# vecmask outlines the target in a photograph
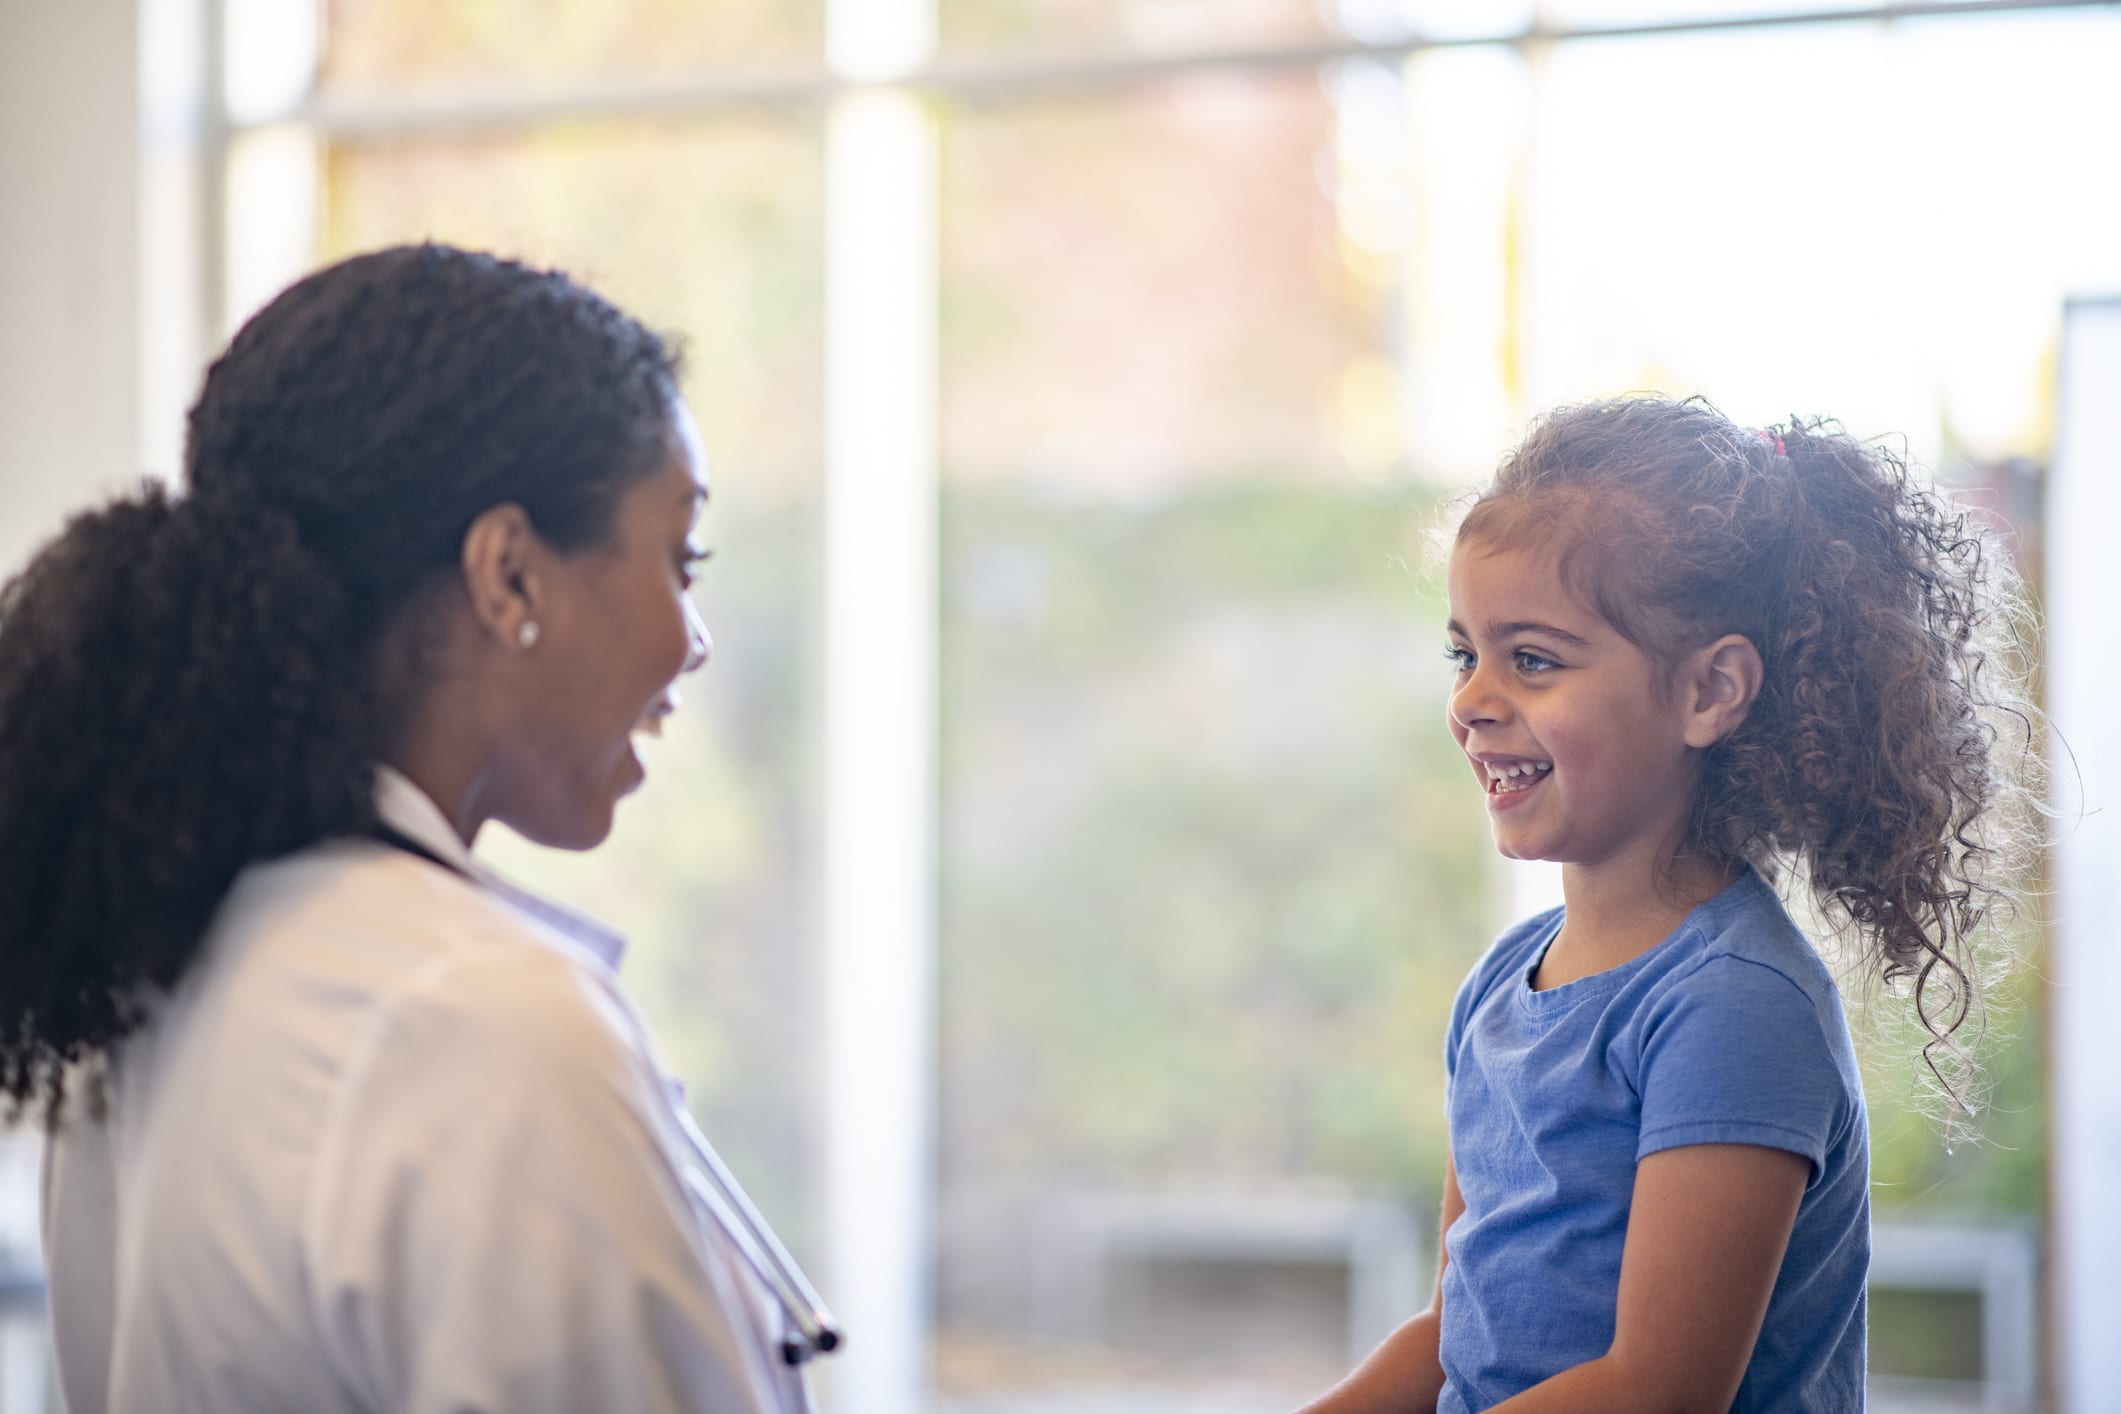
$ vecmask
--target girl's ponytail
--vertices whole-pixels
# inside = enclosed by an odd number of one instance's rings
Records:
[[[278,513],[145,487],[139,494],[77,517],[0,595],[0,999],[0,1081],[11,1113],[41,1099],[47,1122],[56,1116],[72,1064],[96,1061],[135,1024],[150,992],[170,987],[188,965],[231,882],[246,865],[367,824],[372,814],[373,718],[357,656],[341,650],[349,620],[343,592]]]
[[[1742,794],[1761,801],[1765,837],[1802,866],[1808,886],[1830,914],[1852,922],[1868,946],[1866,971],[1888,985],[1907,984],[1928,1067],[1956,1120],[1973,1112],[1975,1071],[1960,1029],[1980,1017],[1983,970],[1975,939],[1992,907],[2007,903],[2020,860],[2021,777],[2038,769],[2030,751],[2030,721],[2016,663],[2016,581],[1998,545],[1963,508],[1920,483],[1890,451],[1794,418],[1777,439],[1783,450],[1770,468],[1793,488],[1777,539],[1788,546],[1779,604],[1760,647],[1780,669],[1778,687],[1732,744],[1740,766],[1711,779],[1727,803]],[[2014,717],[2029,739],[2016,771],[2007,765],[1998,727]]]

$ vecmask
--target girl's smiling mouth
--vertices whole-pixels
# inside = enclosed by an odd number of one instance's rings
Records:
[[[1544,780],[1553,771],[1553,762],[1544,759],[1509,756],[1476,755],[1471,757],[1492,804],[1500,804],[1502,799],[1530,789]]]

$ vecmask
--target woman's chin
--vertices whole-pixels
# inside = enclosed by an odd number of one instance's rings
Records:
[[[629,734],[622,747],[617,765],[619,781],[616,796],[623,797],[638,789],[646,777],[646,768],[639,754],[636,739]]]
[[[583,802],[581,826],[586,842],[574,847],[586,849],[601,843],[613,829],[619,802],[639,789],[646,780],[646,769],[630,737],[622,748],[606,781],[606,788]]]
[[[580,781],[564,800],[552,801],[554,807],[534,821],[509,822],[513,828],[534,842],[550,848],[584,852],[602,844],[612,832],[619,801],[640,787],[645,778],[644,768],[629,744],[597,779]]]
[[[593,827],[595,838],[580,848],[588,848],[602,841],[612,830],[619,802],[639,789],[645,783],[647,771],[634,742],[630,736],[621,748],[608,780],[607,790],[585,808],[585,825]]]
[[[585,808],[571,812],[563,819],[539,821],[533,827],[515,826],[518,832],[535,843],[548,848],[579,852],[596,848],[609,837],[614,823],[613,801],[601,809]]]

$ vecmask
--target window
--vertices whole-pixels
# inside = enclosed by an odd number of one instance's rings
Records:
[[[422,234],[502,247],[572,267],[690,341],[692,390],[722,468],[708,606],[723,647],[689,724],[610,849],[583,861],[513,860],[640,935],[639,986],[714,1131],[842,1303],[887,1302],[899,1363],[827,1371],[861,1407],[1004,1408],[1038,1398],[1284,1404],[1324,1384],[1377,1329],[1364,1290],[1427,1291],[1441,1130],[1439,1035],[1457,976],[1529,883],[1495,868],[1437,719],[1436,590],[1420,541],[1440,492],[1476,481],[1528,414],[1552,402],[1640,386],[1706,391],[1744,421],[1826,409],[1962,479],[2023,488],[1998,468],[2046,454],[2045,356],[2067,293],[2116,281],[2121,211],[2080,180],[2074,138],[2121,119],[2098,76],[2121,44],[2111,15],[2046,13],[1726,28],[1736,6],[1546,5],[1547,25],[1640,32],[1546,43],[1411,43],[1492,37],[1460,9],[1258,0],[947,0],[934,16],[757,3],[702,19],[683,6],[410,7],[342,0],[330,11],[313,121],[320,223],[303,260]],[[1871,1063],[1881,1224],[1973,1219],[2020,1252],[2043,1201],[2041,1014],[2031,993],[2007,1008],[1987,1147],[1946,1155],[1919,1109],[1902,1037],[1880,1036]],[[827,1031],[854,1018],[919,1086],[872,1089],[901,1132],[856,1140]],[[1922,1305],[1955,1296],[1881,1291],[1882,1350],[1912,1376],[1947,1368]],[[881,964],[848,918],[849,831],[933,884],[873,877]],[[864,456],[934,511],[846,530]],[[933,776],[858,779],[857,760],[921,750],[932,717]],[[1380,1212],[1408,1217],[1396,1272],[1362,1267]],[[832,638],[834,620],[859,611],[900,645],[895,659]],[[834,1246],[859,1225],[899,1223],[917,1237],[854,1257]],[[866,965],[883,993],[848,1011],[845,978]],[[856,1153],[898,1175],[849,1189]],[[918,675],[933,679],[888,704],[867,696]]]
[[[1440,1037],[1453,988],[1488,936],[1550,883],[1497,865],[1440,720],[1439,593],[1422,541],[1442,497],[1480,478],[1530,414],[1555,402],[1644,387],[1705,392],[1743,422],[1830,410],[1859,433],[1891,433],[2036,540],[2063,300],[2121,286],[2121,206],[2087,159],[2121,123],[2121,20],[2094,5],[1761,20],[1728,4],[1334,0],[978,0],[740,3],[333,0],[312,30],[259,0],[219,0],[231,121],[201,284],[227,324],[305,266],[363,247],[431,235],[566,266],[688,343],[688,386],[715,461],[714,562],[699,591],[719,648],[607,849],[567,860],[499,843],[502,866],[608,917],[635,937],[628,973],[711,1133],[857,1334],[820,1372],[837,1411],[1282,1410],[1319,1389],[1429,1290],[1442,1130]],[[2002,1005],[1987,1145],[1948,1154],[1920,1113],[1905,1045],[1881,1034],[1869,1057],[1879,1216],[1897,1265],[1879,1300],[1880,1405],[1944,1409],[1969,1390],[2022,1399],[2025,1345],[2049,1327],[2028,1279],[2048,1242],[2044,998],[2031,971]]]

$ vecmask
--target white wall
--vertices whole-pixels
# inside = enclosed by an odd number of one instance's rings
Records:
[[[66,514],[141,471],[140,289],[138,0],[0,0],[0,570],[11,575]]]
[[[0,0],[0,577],[12,576],[67,515],[138,474],[141,459],[140,188],[137,0]],[[25,1129],[0,1134],[0,1263],[17,1268],[35,1261],[37,1136]],[[48,1387],[42,1321],[33,1312],[0,1322],[0,1409],[42,1409]]]

